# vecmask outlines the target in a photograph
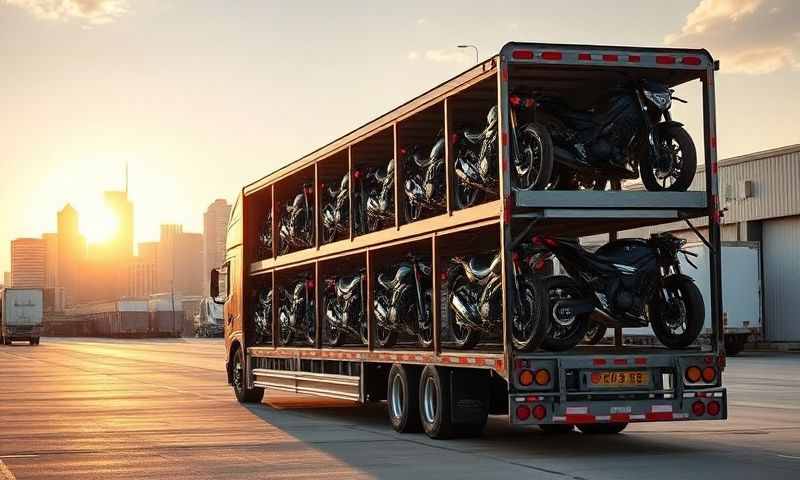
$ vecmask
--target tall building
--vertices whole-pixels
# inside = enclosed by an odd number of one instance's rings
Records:
[[[45,244],[46,251],[45,270],[45,288],[54,288],[60,286],[58,282],[58,235],[55,233],[46,233],[41,236]]]
[[[161,225],[161,233],[157,256],[157,284],[159,293],[165,293],[173,291],[185,295],[201,295],[203,290],[203,277],[202,273],[203,257],[203,239],[200,233],[184,233],[181,225]]]
[[[86,257],[86,241],[79,229],[79,213],[68,203],[57,215],[57,248],[58,252],[57,269],[57,284],[64,288],[65,304],[71,305],[82,301],[81,283],[82,279],[82,270]]]
[[[127,191],[106,191],[104,194],[104,201],[106,206],[111,212],[118,222],[117,228],[113,236],[106,241],[107,253],[109,257],[118,261],[126,261],[133,257],[134,238],[133,223],[134,210],[132,202],[128,198]]]
[[[157,286],[158,274],[158,242],[143,242],[138,244],[138,256],[134,257],[128,268],[128,290],[127,295],[133,297],[146,297],[158,292]]]
[[[11,241],[11,283],[13,287],[32,288],[44,288],[46,277],[46,246],[44,240],[33,238],[20,238]]]
[[[11,278],[11,272],[4,272],[3,277],[3,286],[6,287],[12,287]]]
[[[225,245],[227,225],[231,210],[231,206],[225,199],[216,199],[208,208],[204,215],[203,248],[203,282],[204,286],[209,284],[211,269],[219,267],[224,260],[225,256]]]

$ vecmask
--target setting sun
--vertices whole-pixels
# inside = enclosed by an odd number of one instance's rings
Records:
[[[100,243],[112,238],[118,227],[118,220],[110,210],[102,205],[87,205],[81,209],[80,224],[80,228],[81,232],[86,238],[89,243]]]

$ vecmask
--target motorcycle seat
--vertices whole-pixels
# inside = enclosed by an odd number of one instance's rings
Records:
[[[477,133],[464,130],[463,134],[465,139],[474,144],[481,143],[483,139],[483,132],[477,132]]]
[[[488,276],[497,268],[499,268],[499,256],[487,256],[477,256],[470,259],[468,264],[469,268],[476,277],[480,279],[486,278]]]
[[[337,291],[342,294],[348,294],[357,287],[360,282],[360,277],[359,275],[351,277],[344,277],[337,279],[336,286]]]

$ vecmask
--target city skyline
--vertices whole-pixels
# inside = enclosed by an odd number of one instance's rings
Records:
[[[511,40],[594,44],[705,47],[721,62],[717,89],[719,154],[721,158],[800,142],[793,120],[800,102],[792,87],[800,78],[796,22],[800,4],[786,0],[719,1],[679,0],[660,10],[644,2],[598,3],[596,7],[567,0],[554,9],[543,9],[535,2],[508,2],[505,9],[489,4],[408,1],[401,11],[385,11],[379,4],[321,4],[313,6],[257,2],[98,0],[67,9],[71,1],[53,2],[51,9],[37,8],[38,1],[0,2],[0,32],[7,75],[2,79],[6,116],[0,117],[4,137],[0,171],[6,172],[0,202],[9,213],[0,217],[0,243],[54,229],[48,213],[70,202],[88,216],[102,190],[122,190],[124,164],[130,164],[130,197],[140,212],[135,219],[136,242],[156,239],[161,223],[179,223],[196,232],[202,227],[201,213],[209,198],[226,198],[231,204],[243,186],[319,147],[464,70],[474,62],[474,52],[455,48],[462,43],[478,45],[480,58],[487,58]],[[694,137],[699,138],[699,88],[677,92],[691,104],[674,106],[674,117],[684,122]],[[0,249],[0,269],[9,269],[9,251]],[[311,46],[315,55],[301,54]]]

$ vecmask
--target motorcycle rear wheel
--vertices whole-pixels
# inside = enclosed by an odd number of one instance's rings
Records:
[[[282,322],[280,320],[280,314],[279,317],[279,338],[278,338],[280,345],[288,345],[292,342],[293,336],[293,331],[291,327],[288,323]]]
[[[432,303],[432,290],[427,288],[423,294],[423,299],[424,305],[422,307],[426,317],[423,322],[428,326],[426,328],[422,328],[420,318],[416,322],[418,330],[417,332],[418,342],[422,348],[430,348],[433,343],[433,332]],[[414,310],[414,316],[416,316],[416,308],[412,306],[410,310]]]
[[[520,351],[531,351],[536,349],[542,342],[548,327],[547,302],[544,301],[544,287],[523,281],[520,288],[521,301],[524,311],[515,313],[512,322],[511,334],[514,347]],[[518,328],[522,324],[525,328]],[[518,320],[518,316],[523,317]]]
[[[452,305],[452,297],[459,288],[463,286],[468,287],[469,283],[465,276],[460,275],[453,279],[448,297],[447,319],[452,333],[454,342],[456,347],[463,350],[473,349],[479,343],[481,335],[480,331],[465,324],[459,324],[457,315]]]
[[[454,198],[455,204],[457,210],[468,208],[482,202],[485,193],[481,190],[465,184],[459,179],[457,183],[453,198]]]
[[[570,277],[562,275],[554,275],[545,279],[543,283],[546,293],[549,326],[542,345],[545,350],[552,351],[566,351],[578,345],[584,339],[589,323],[589,314],[576,315],[574,319],[567,325],[563,325],[555,319],[554,306],[556,301],[564,299],[574,299],[583,297],[576,282]]]
[[[517,134],[518,144],[516,148],[517,155],[521,156],[520,161],[515,161],[512,170],[512,185],[515,190],[543,190],[548,186],[553,169],[554,158],[552,138],[547,127],[534,121],[521,127]]]
[[[671,275],[663,280],[663,288],[675,295],[671,304],[667,304],[659,298],[653,299],[648,305],[648,318],[655,335],[662,344],[671,349],[682,349],[691,345],[698,337],[703,327],[704,322],[705,308],[701,292],[692,279],[683,275]],[[677,314],[684,315],[681,324],[682,332],[677,334],[668,317]]]
[[[640,163],[640,174],[645,188],[649,191],[686,191],[690,186],[695,176],[697,165],[697,158],[695,145],[690,135],[684,128],[677,126],[671,126],[661,130],[659,134],[659,144],[657,148],[664,154],[669,154],[672,158],[672,164],[668,176],[663,178],[657,176],[657,168],[654,164],[654,159],[650,158],[650,150],[646,151]],[[673,180],[671,184],[667,185],[667,180]]]

